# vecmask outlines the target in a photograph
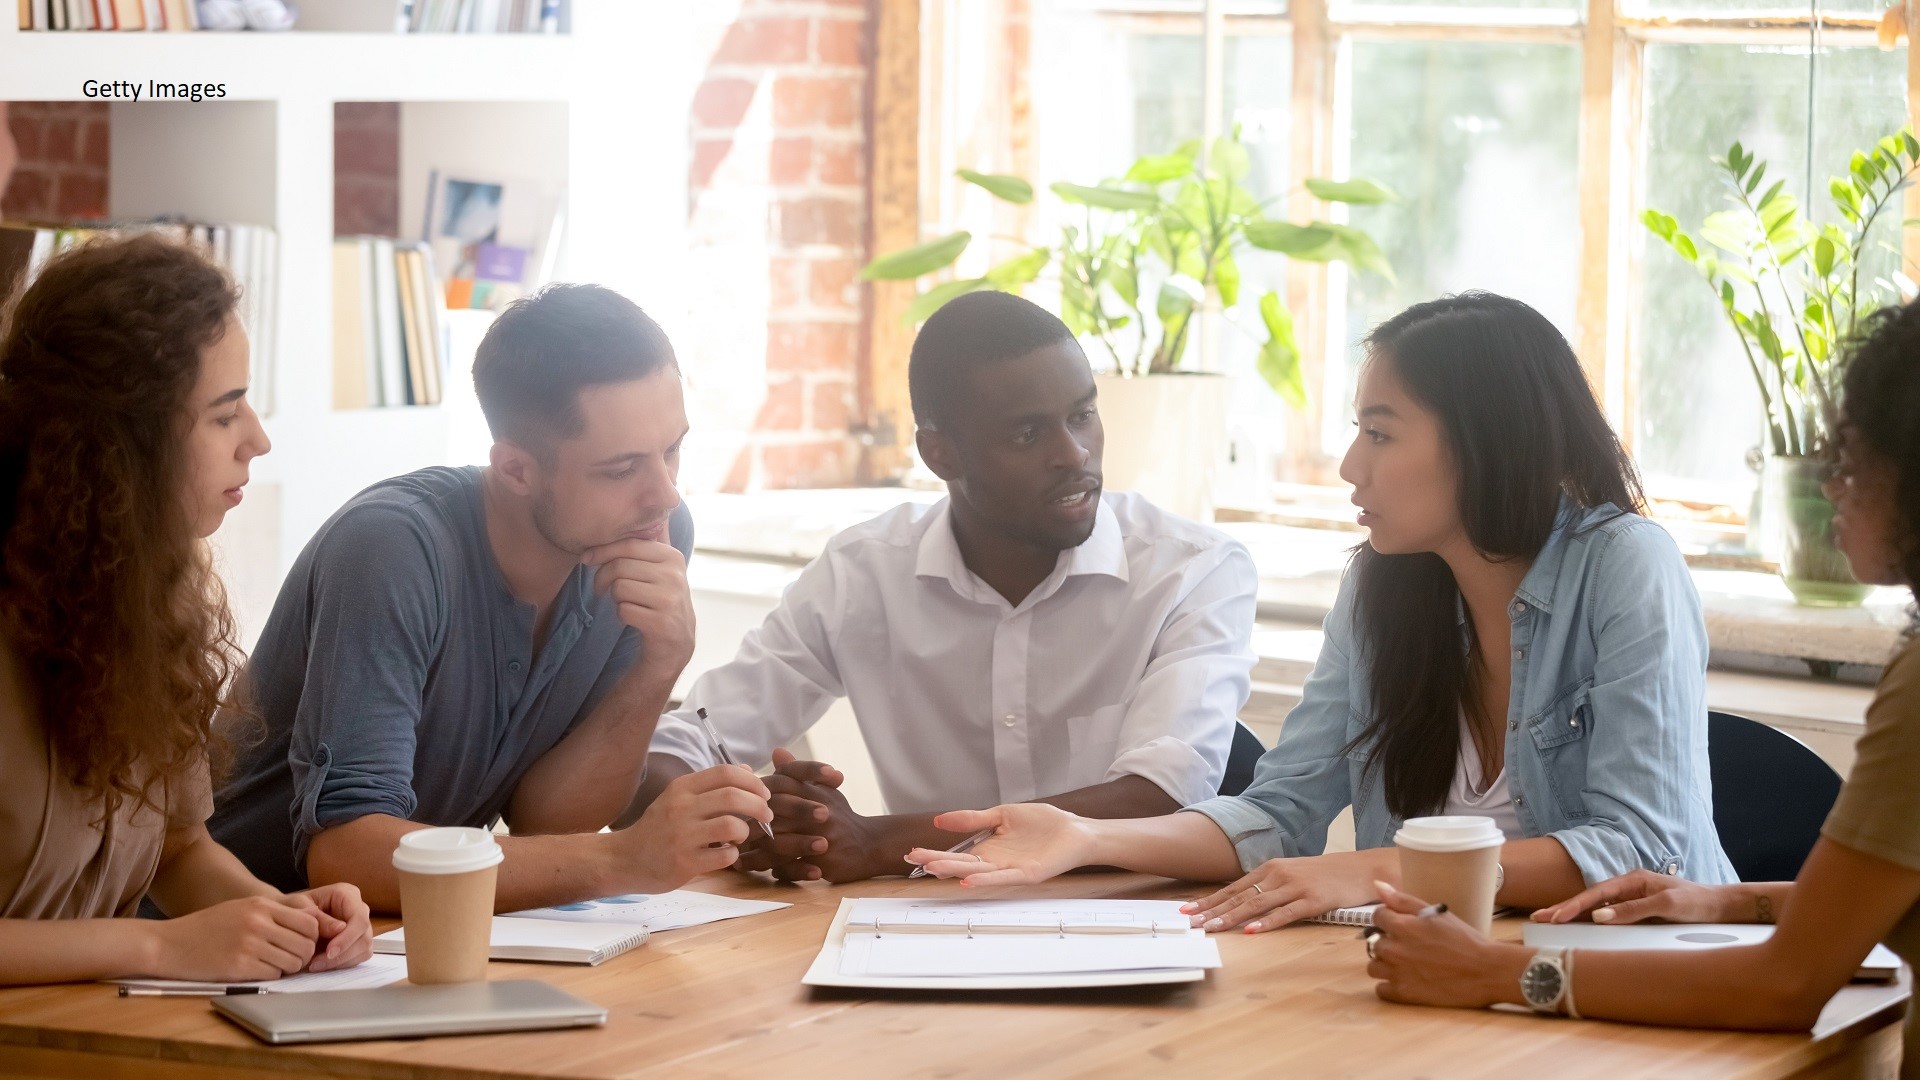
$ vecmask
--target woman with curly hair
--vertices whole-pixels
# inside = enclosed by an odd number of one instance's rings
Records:
[[[1388,910],[1375,916],[1382,931],[1369,972],[1380,980],[1379,995],[1391,1001],[1462,1007],[1524,1002],[1544,1011],[1643,1023],[1767,1030],[1807,1030],[1831,996],[1847,983],[1875,943],[1884,942],[1911,962],[1920,962],[1920,634],[1888,662],[1869,708],[1854,767],[1796,882],[1705,885],[1639,871],[1612,879],[1534,915],[1537,922],[1567,922],[1582,916],[1611,925],[1657,918],[1672,922],[1778,922],[1778,930],[1763,944],[1698,952],[1582,952],[1543,957],[1520,945],[1490,942],[1451,917],[1417,918],[1421,900],[1384,889]],[[1920,302],[1881,312],[1853,348],[1844,377],[1838,470],[1827,491],[1836,504],[1835,539],[1859,581],[1920,588],[1920,323]],[[1920,1077],[1920,1032],[1910,1011],[1902,1077]],[[1530,973],[1533,994],[1522,994],[1522,980]]]
[[[17,302],[0,341],[0,777],[0,985],[143,976],[235,981],[349,966],[370,954],[367,908],[350,884],[285,895],[259,881],[208,835],[210,759],[220,748],[210,725],[237,668],[234,626],[205,541],[242,497],[252,459],[269,450],[268,439],[246,401],[249,344],[235,313],[239,294],[225,273],[188,248],[152,235],[82,247],[52,261]],[[149,896],[172,920],[132,918]]]

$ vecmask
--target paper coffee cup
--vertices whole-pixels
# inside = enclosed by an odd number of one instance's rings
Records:
[[[1505,837],[1492,818],[1478,816],[1445,816],[1407,819],[1394,837],[1401,865],[1401,890],[1432,903],[1446,903],[1449,911],[1484,935],[1490,933],[1500,856]]]
[[[476,828],[451,827],[422,829],[402,835],[391,859],[399,880],[408,979],[414,984],[439,984],[483,981],[486,975],[498,866],[505,856],[491,832]]]

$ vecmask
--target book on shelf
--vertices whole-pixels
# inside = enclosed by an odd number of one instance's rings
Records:
[[[240,288],[238,315],[249,336],[252,364],[249,396],[257,413],[270,415],[274,397],[273,362],[277,336],[278,244],[276,231],[262,226],[228,223],[209,223],[170,218],[148,220],[116,220],[78,223],[16,222],[0,221],[0,298],[6,298],[27,287],[49,259],[60,252],[95,238],[156,232],[190,243],[223,267]]]
[[[336,238],[333,257],[334,405],[335,409],[440,404],[443,391],[442,371],[446,355],[444,320],[431,257],[424,245],[383,237],[357,236]]]
[[[45,31],[186,31],[202,29],[198,17],[197,0],[17,0],[18,29]]]
[[[569,0],[396,0],[395,26],[400,32],[421,33],[562,33],[570,27]]]

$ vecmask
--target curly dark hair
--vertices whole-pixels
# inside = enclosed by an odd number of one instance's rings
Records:
[[[240,662],[234,624],[205,543],[196,537],[183,491],[191,397],[204,348],[220,339],[238,303],[238,290],[224,271],[182,243],[151,234],[88,243],[53,259],[14,304],[0,340],[0,632],[22,662],[49,740],[70,781],[97,798],[108,815],[130,798],[161,810],[156,788],[199,767],[221,752],[209,726]]]
[[[1920,300],[1904,306],[1884,308],[1871,317],[1849,350],[1840,406],[1845,422],[1838,427],[1847,441],[1856,441],[1895,467],[1897,512],[1902,535],[1896,538],[1901,557],[1901,570],[1911,588],[1920,593]]]

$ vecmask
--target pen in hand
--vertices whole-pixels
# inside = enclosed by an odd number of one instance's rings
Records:
[[[973,834],[951,848],[946,850],[946,854],[962,854],[969,851],[978,844],[992,837],[996,832],[996,828],[988,828]],[[928,872],[925,866],[919,866],[909,873],[908,878],[914,878],[927,876]]]
[[[714,754],[722,764],[731,765],[738,764],[729,751],[717,730],[712,723],[705,708],[696,708],[696,714],[704,730]],[[774,835],[768,823],[750,819],[757,824],[769,843],[774,840]]]

